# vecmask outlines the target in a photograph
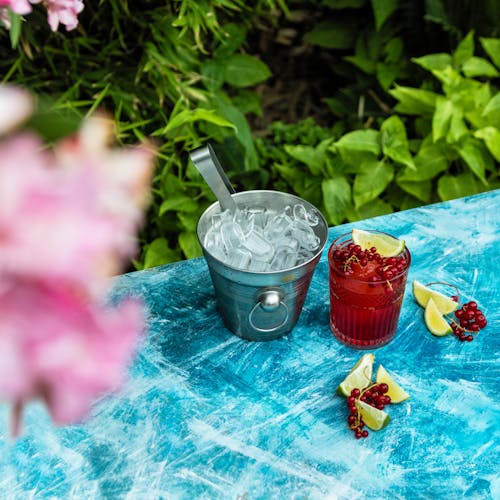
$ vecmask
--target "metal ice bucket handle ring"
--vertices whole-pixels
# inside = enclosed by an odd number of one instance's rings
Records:
[[[256,303],[250,312],[248,318],[251,327],[260,332],[267,333],[275,331],[285,325],[289,317],[289,310],[287,305],[283,301],[283,292],[278,288],[267,288],[258,295]],[[271,328],[261,328],[255,325],[253,320],[253,316],[258,307],[262,308],[266,312],[272,313],[277,311],[282,306],[285,310],[285,317],[279,324]]]

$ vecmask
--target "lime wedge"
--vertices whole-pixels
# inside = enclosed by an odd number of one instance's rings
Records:
[[[370,386],[373,369],[373,365],[375,357],[372,353],[366,353],[357,362],[346,377],[337,388],[337,393],[341,394],[345,396],[350,396],[352,389],[357,388],[361,390],[369,385]]]
[[[382,365],[379,365],[376,375],[376,381],[378,384],[383,383],[387,384],[388,388],[389,388],[387,394],[391,399],[391,403],[399,403],[409,398],[410,396],[402,387],[397,384],[385,369]]]
[[[375,431],[379,430],[387,426],[390,421],[390,417],[385,411],[377,409],[366,403],[356,398],[355,404],[358,411],[366,426]]]
[[[405,249],[405,243],[404,241],[382,233],[371,232],[353,228],[351,237],[354,244],[360,245],[363,250],[369,249],[374,246],[382,257],[391,257],[399,255]]]
[[[443,314],[449,314],[458,308],[458,303],[445,295],[424,285],[415,279],[412,284],[413,294],[415,299],[419,305],[425,308],[430,298],[432,298],[440,313]]]
[[[448,334],[452,332],[452,329],[450,325],[439,310],[436,304],[432,298],[429,299],[425,308],[424,317],[426,325],[430,332],[434,335],[439,336],[443,336]]]

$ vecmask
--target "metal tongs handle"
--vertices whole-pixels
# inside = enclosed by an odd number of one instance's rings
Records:
[[[205,180],[217,198],[219,202],[222,211],[229,210],[231,214],[236,212],[237,207],[235,202],[231,195],[235,191],[230,182],[226,174],[221,166],[215,153],[210,144],[190,152],[190,157],[194,164]]]

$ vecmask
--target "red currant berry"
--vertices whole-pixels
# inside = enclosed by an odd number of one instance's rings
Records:
[[[361,433],[361,436],[364,438],[368,437],[369,434],[367,430],[363,430]]]
[[[360,395],[360,390],[358,388],[354,388],[353,390],[352,388],[350,395],[355,398],[359,397]]]
[[[379,385],[379,392],[381,392],[383,394],[387,393],[389,389],[388,385],[386,383],[382,383],[380,384]]]

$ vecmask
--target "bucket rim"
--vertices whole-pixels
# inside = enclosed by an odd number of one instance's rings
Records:
[[[283,269],[272,271],[252,271],[236,267],[226,263],[215,256],[205,248],[200,237],[200,223],[204,216],[216,206],[220,206],[219,202],[215,201],[206,208],[198,220],[196,231],[198,240],[203,251],[207,254],[220,265],[239,273],[244,273],[250,275],[259,275],[266,276],[277,275],[285,273],[290,273],[307,266],[319,258],[325,247],[328,241],[328,224],[322,212],[314,205],[308,201],[294,194],[281,191],[271,190],[249,190],[234,193],[230,196],[237,198],[243,195],[254,193],[266,193],[274,195],[278,194],[294,198],[298,201],[306,204],[316,210],[320,220],[319,224],[323,226],[325,233],[324,241],[320,241],[320,246],[312,257],[298,265]]]

